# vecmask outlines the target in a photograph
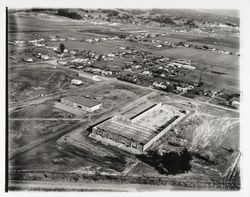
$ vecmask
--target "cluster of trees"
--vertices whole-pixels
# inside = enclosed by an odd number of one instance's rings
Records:
[[[239,27],[239,24],[227,22],[225,24],[232,27]]]
[[[28,11],[37,12],[50,11],[55,11],[55,9],[41,8],[33,8],[30,10],[25,10]]]
[[[158,16],[151,19],[157,22],[166,24],[171,25],[175,25],[175,23],[172,19],[168,17],[163,15],[164,16]]]
[[[197,26],[194,21],[191,19],[188,20],[183,24],[189,26],[189,28],[198,28],[198,24]]]
[[[192,157],[191,155],[186,148],[182,150],[184,151],[178,152],[168,152],[161,154],[155,151],[150,150],[146,155],[138,156],[143,162],[147,163],[152,166],[154,166],[156,170],[162,174],[170,175],[171,174],[173,175],[188,172],[191,168],[191,163]]]
[[[111,10],[109,11],[107,16],[110,17],[118,16],[119,14],[119,12],[115,10]]]
[[[67,9],[58,9],[58,11],[57,15],[66,17],[79,20],[82,19],[82,16],[75,12],[70,11]]]

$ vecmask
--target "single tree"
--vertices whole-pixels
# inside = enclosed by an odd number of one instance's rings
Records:
[[[60,43],[59,48],[59,50],[62,54],[64,52],[65,46],[63,43]]]

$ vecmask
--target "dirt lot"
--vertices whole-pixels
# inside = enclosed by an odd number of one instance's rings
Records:
[[[46,102],[39,104],[35,105],[31,105],[17,110],[10,113],[10,118],[73,118],[74,116],[73,114],[54,108],[54,105],[55,101],[46,101]]]
[[[83,133],[81,128],[80,128],[60,138],[57,142],[54,140],[40,145],[34,149],[28,151],[10,160],[10,169],[17,169],[37,171],[43,170],[47,171],[70,172],[82,172],[86,173],[91,172],[120,172],[124,171],[127,167],[135,162],[135,158],[133,156],[123,153],[118,150],[111,147],[107,147],[87,137],[88,132]]]
[[[52,93],[59,90],[67,90],[70,86],[70,82],[72,78],[76,77],[76,73],[72,71],[65,71],[60,69],[52,68],[46,68],[40,67],[32,68],[26,67],[18,67],[10,69],[9,74],[9,83],[10,97],[10,101],[15,102],[20,101],[34,97],[40,97],[45,95],[49,93]]]
[[[183,138],[188,140],[190,144],[190,150],[194,151],[208,159],[207,160],[206,165],[207,165],[218,170],[223,174],[230,166],[234,162],[235,158],[230,150],[237,151],[239,150],[239,115],[237,112],[233,112],[214,108],[210,106],[202,105],[197,105],[192,109],[196,111],[189,117],[182,122],[176,127],[178,135]]]
[[[99,165],[112,170],[115,172],[121,172],[134,163],[136,160],[134,156],[125,152],[121,151],[114,147],[110,146],[106,146],[99,142],[88,137],[88,133],[87,131],[83,131],[80,129],[76,130],[62,137],[58,140],[58,144],[59,144],[69,151],[70,151],[79,156],[86,158],[91,161],[95,162]],[[98,170],[98,172],[102,172],[102,170]]]
[[[42,144],[34,149],[28,151],[10,160],[10,168],[13,169],[32,170],[36,171],[38,170],[59,171],[63,172],[81,169],[90,170],[98,167],[100,166],[96,164],[83,157],[68,151],[61,149],[55,141],[54,142],[50,142],[43,144]]]
[[[75,121],[70,121],[56,120],[52,121],[46,120],[10,120],[9,123],[9,143],[10,147],[9,150],[12,151],[16,149],[28,144],[52,132],[54,132],[58,129],[62,128],[67,125],[73,124],[74,122]]]
[[[232,167],[237,158],[239,149],[239,113],[231,111],[215,108],[212,106],[198,104],[197,102],[193,101],[184,100],[173,95],[170,95],[165,98],[159,95],[157,95],[151,100],[165,102],[169,105],[188,110],[192,112],[171,130],[159,141],[153,146],[155,150],[178,151],[182,150],[186,146],[193,155],[192,167],[189,173],[182,175],[185,176],[193,176],[200,175],[206,177],[210,176],[221,177],[225,175],[228,169]],[[136,167],[132,174],[147,174],[150,176],[161,176],[153,167],[143,163]]]
[[[113,82],[109,83],[104,83],[94,86],[96,87],[87,88],[83,90],[80,91],[78,90],[69,94],[72,96],[74,95],[83,96],[87,96],[94,99],[103,104],[101,112],[107,112],[112,110],[119,109],[124,105],[129,102],[138,98],[150,92],[149,90],[142,89],[127,85],[121,84],[117,82]],[[98,112],[93,112],[96,113]]]

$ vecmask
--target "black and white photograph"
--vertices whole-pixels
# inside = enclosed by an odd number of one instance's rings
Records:
[[[110,7],[97,4],[93,7],[86,4],[82,6],[66,5],[51,6],[41,5],[17,6],[5,6],[6,22],[6,72],[5,81],[6,85],[5,180],[5,192],[18,194],[20,192],[115,192],[202,191],[239,192],[243,189],[242,180],[245,175],[242,170],[243,149],[242,136],[242,116],[241,111],[244,94],[241,73],[242,44],[241,9],[230,7],[217,8],[189,6],[168,7],[166,3],[161,7],[152,5],[148,7],[119,6],[119,4]]]

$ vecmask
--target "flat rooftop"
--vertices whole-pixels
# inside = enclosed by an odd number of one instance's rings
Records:
[[[122,136],[140,143],[145,144],[153,137],[156,135],[155,131],[147,128],[145,127],[134,125],[127,125],[121,122],[117,121],[107,120],[109,121],[106,121],[97,126],[97,127],[108,131],[112,133],[117,134]]]
[[[71,96],[69,97],[64,97],[63,99],[77,104],[88,107],[93,107],[100,104],[100,103],[94,100],[83,97],[77,96]]]
[[[139,113],[131,117],[137,117],[139,114],[139,119],[132,123],[126,123],[126,115],[124,116],[125,120],[121,119],[122,120],[116,119],[110,119],[97,125],[96,127],[124,137],[142,144],[146,144],[149,141],[165,128],[169,125],[173,123],[177,118],[185,116],[185,115],[181,113],[178,109],[169,105],[164,104],[159,108],[152,108],[156,105],[151,105],[143,111],[139,111]],[[154,109],[148,114],[143,115],[145,116],[140,117],[140,115],[151,109]]]

